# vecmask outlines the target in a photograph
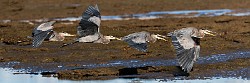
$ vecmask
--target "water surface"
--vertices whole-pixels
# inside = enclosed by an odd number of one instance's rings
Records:
[[[166,11],[154,11],[146,13],[134,14],[116,15],[114,15],[102,16],[102,20],[128,20],[133,19],[146,20],[150,19],[165,18],[184,18],[201,17],[206,17],[223,16],[249,16],[250,14],[250,9],[215,9],[211,10],[184,10]],[[81,18],[81,16],[77,17],[73,17],[55,18],[51,18],[35,19],[17,20],[10,20],[8,19],[4,20],[0,20],[0,22],[6,23],[14,21],[24,22],[26,23],[33,24],[37,22],[43,22],[51,20],[61,21],[63,22],[68,21],[72,22],[73,21],[79,21]],[[66,24],[72,24],[70,23],[63,23]]]
[[[57,79],[56,77],[42,77],[42,75],[38,73],[26,74],[24,73],[31,73],[28,71],[32,71],[32,68],[37,68],[34,66],[18,70],[14,70],[6,68],[0,68],[0,79],[1,83],[15,83],[19,82],[24,83],[47,83],[45,82],[52,83],[103,83],[112,83],[116,82],[123,83],[157,83],[161,82],[174,83],[194,83],[192,82],[199,83],[249,83],[250,81],[250,76],[249,78],[250,72],[250,67],[247,67],[236,70],[219,72],[209,77],[198,77],[200,76],[194,77],[197,79],[189,79],[177,77],[173,77],[173,78],[166,77],[166,79],[142,79],[136,78],[128,79],[120,78],[108,80],[82,80],[78,81],[66,80]],[[109,63],[103,64],[83,64],[81,68],[92,68],[105,67],[124,66],[130,68],[142,67],[149,66],[177,66],[178,64],[176,59],[171,59],[167,60],[122,60],[110,61]],[[242,58],[250,58],[250,52],[248,51],[241,51],[237,52],[224,54],[219,54],[211,55],[199,58],[196,64],[209,64],[214,63],[227,62],[228,60],[232,60]],[[17,62],[10,62],[6,63],[0,63],[3,65],[8,65],[5,67],[11,67],[14,65],[21,64],[23,63]],[[64,66],[64,64],[60,64],[55,67],[58,68],[53,71],[61,69],[63,70],[68,69],[75,69],[73,68],[69,68]],[[39,71],[52,71],[53,70],[41,68],[37,67],[39,69],[43,69]],[[19,73],[17,74],[12,74],[14,73]]]
[[[12,74],[13,72],[8,69],[6,69],[0,68],[0,82],[3,83],[164,83],[162,82],[167,83],[249,83],[250,81],[250,80],[245,79],[241,78],[228,78],[214,77],[206,79],[192,79],[190,80],[178,78],[170,79],[144,79],[134,78],[128,79],[122,78],[107,80],[61,80],[54,77],[42,77],[42,75],[32,74]]]

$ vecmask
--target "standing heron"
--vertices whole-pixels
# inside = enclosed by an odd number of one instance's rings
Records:
[[[37,47],[41,45],[44,40],[51,41],[63,41],[65,38],[65,36],[75,36],[70,34],[69,34],[65,32],[61,33],[56,33],[58,32],[53,31],[53,24],[57,21],[51,21],[49,22],[43,23],[37,27],[34,28],[32,34],[33,41],[32,44],[33,47]]]
[[[138,32],[130,34],[121,38],[121,40],[127,42],[129,45],[130,46],[138,50],[143,52],[147,52],[147,43],[150,42],[154,42],[152,43],[156,42],[157,38],[158,39],[166,41],[168,41],[164,38],[166,38],[165,36],[157,34],[149,34],[151,33],[144,31],[140,31],[142,32]]]
[[[172,38],[172,43],[175,49],[177,54],[177,58],[180,65],[183,70],[189,73],[191,70],[195,61],[199,58],[200,48],[200,38],[202,38],[206,35],[204,34],[215,36],[212,31],[199,29],[192,27],[186,27],[188,28],[179,29],[181,30],[176,30],[173,32],[168,33],[168,36]]]
[[[99,28],[100,28],[101,18],[100,12],[98,6],[96,5],[95,7],[91,6],[88,6],[88,7],[85,12],[84,11],[82,15],[82,19],[81,19],[78,27],[77,28],[77,33],[79,37],[75,40],[76,41],[68,44],[64,44],[62,47],[72,44],[79,42],[92,43],[98,43],[107,44],[109,43],[111,39],[118,39],[118,40],[120,39],[112,36],[105,36],[101,34]]]

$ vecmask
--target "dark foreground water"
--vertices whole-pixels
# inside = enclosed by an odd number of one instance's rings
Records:
[[[58,79],[55,77],[41,77],[43,76],[38,73],[30,74],[24,74],[26,73],[25,69],[21,70],[15,70],[7,68],[0,68],[0,83],[117,83],[160,83],[164,82],[169,83],[250,83],[250,67],[246,67],[241,69],[230,71],[225,71],[217,74],[213,76],[202,78],[197,77],[196,79],[189,79],[178,77],[169,78],[163,79],[148,79],[130,78],[132,79],[124,78],[120,78],[108,80],[80,80],[76,81],[70,80],[64,80]],[[178,65],[176,60],[170,59],[171,60],[144,61],[139,60],[119,61],[110,61],[110,63],[102,64],[95,64],[83,65],[83,68],[92,68],[103,67],[122,66],[133,67],[154,66],[165,66]],[[198,61],[197,60],[197,64],[209,64],[213,63],[226,62],[226,61],[240,58],[250,58],[250,52],[246,51],[239,51],[239,52],[224,54],[220,54],[212,55],[204,57],[200,57]],[[9,65],[12,64],[19,64],[21,63],[14,62],[10,62]],[[64,67],[63,65],[59,65],[61,69],[62,68]]]
[[[238,78],[234,78],[228,77],[230,78],[215,77],[204,79],[196,79],[188,80],[177,78],[171,79],[141,79],[137,78],[129,79],[125,79],[121,78],[109,80],[80,80],[76,81],[70,80],[60,80],[54,77],[42,77],[42,75],[30,74],[13,74],[10,70],[5,68],[6,69],[0,68],[0,83],[164,83],[162,82],[167,83],[250,83],[250,80],[244,79],[240,77]]]

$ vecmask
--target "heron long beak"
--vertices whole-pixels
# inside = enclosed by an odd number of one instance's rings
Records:
[[[121,40],[123,39],[116,37],[112,37],[117,40]]]
[[[213,32],[209,30],[204,30],[204,34],[211,35],[212,36],[216,36],[216,33],[215,35],[216,32]]]
[[[116,40],[123,40],[121,38],[117,38],[116,36]]]
[[[112,40],[116,39],[114,40],[120,40],[122,39],[117,37],[111,36],[106,36],[106,38],[110,39],[114,39]]]
[[[161,40],[168,41],[166,39],[167,37],[162,35],[156,34],[156,38]]]
[[[75,36],[77,35],[68,34],[70,33],[63,32],[63,34],[62,32],[63,36]]]
[[[53,26],[56,22],[57,21],[52,21],[48,22],[50,26]],[[54,27],[52,27],[52,28],[53,28]]]
[[[158,36],[163,38],[167,38],[167,37],[162,35],[156,34]]]

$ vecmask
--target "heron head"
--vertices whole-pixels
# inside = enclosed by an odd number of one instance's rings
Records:
[[[58,34],[65,37],[66,36],[75,36],[77,35],[73,35],[66,32],[63,32],[61,33]]]
[[[217,36],[214,34],[216,33],[209,30],[204,30],[200,29],[199,31],[201,35],[202,38],[203,36],[204,38],[205,34],[213,36]]]

